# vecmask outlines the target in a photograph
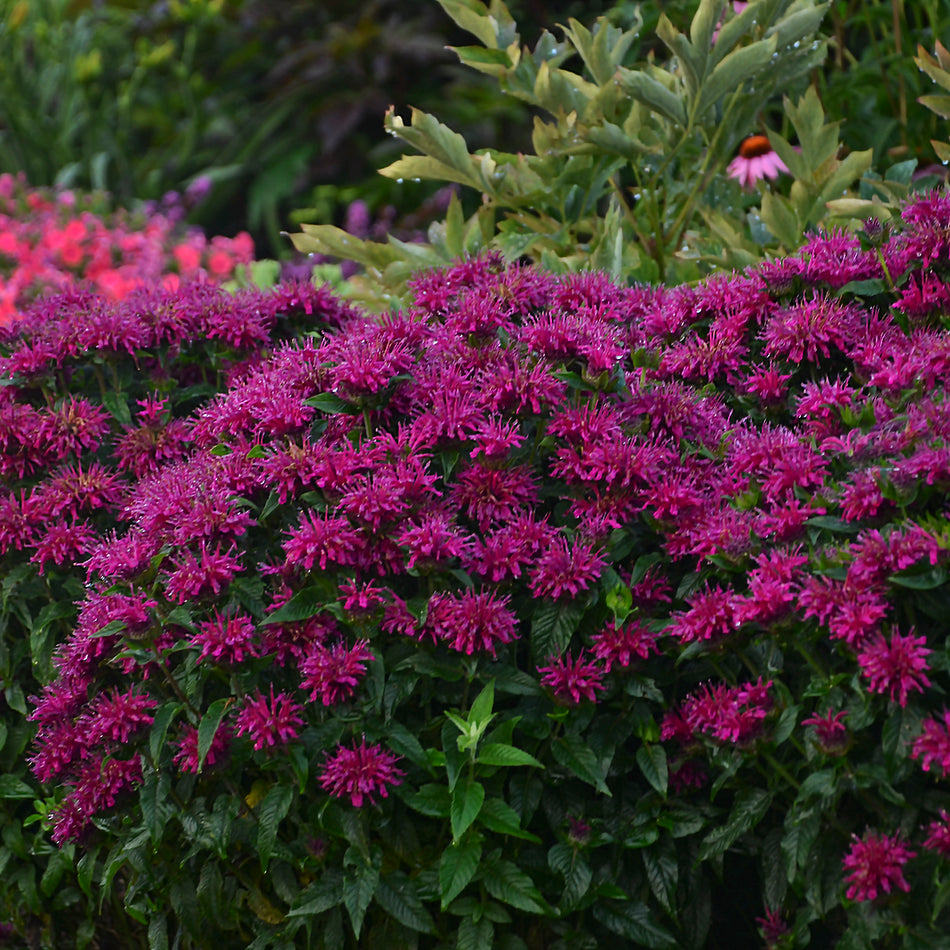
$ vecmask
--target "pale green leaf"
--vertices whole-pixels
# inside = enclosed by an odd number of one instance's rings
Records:
[[[746,82],[756,77],[769,63],[776,50],[775,38],[761,40],[735,50],[723,58],[700,87],[695,114],[699,117],[725,97],[736,94]]]
[[[620,66],[618,73],[621,86],[627,94],[648,106],[654,111],[669,119],[684,129],[687,121],[684,105],[680,97],[655,79],[640,71],[633,71]]]

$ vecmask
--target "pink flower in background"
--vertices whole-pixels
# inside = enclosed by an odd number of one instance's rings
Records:
[[[765,178],[776,179],[779,173],[789,171],[782,159],[774,152],[766,135],[754,135],[747,138],[740,144],[739,153],[728,166],[727,171],[730,176],[738,180],[743,187],[751,188],[757,180]]]
[[[924,847],[939,854],[945,858],[950,858],[950,816],[945,810],[941,809],[940,814],[940,820],[932,822],[927,826],[928,837],[923,842]]]
[[[899,833],[892,837],[870,830],[861,840],[854,836],[850,851],[843,860],[844,869],[848,872],[846,876],[848,899],[861,901],[874,900],[881,892],[890,893],[895,886],[908,893],[910,886],[903,875],[903,867],[915,854],[902,844]]]
[[[395,766],[399,758],[378,745],[368,745],[364,736],[361,743],[350,748],[342,746],[328,759],[319,780],[322,787],[336,798],[349,797],[353,807],[362,807],[365,801],[375,804],[375,795],[388,798],[388,787],[401,784],[404,773]]]

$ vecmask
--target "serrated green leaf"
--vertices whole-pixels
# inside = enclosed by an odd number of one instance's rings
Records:
[[[366,912],[373,899],[379,881],[380,871],[381,855],[377,854],[372,862],[368,862],[352,847],[346,854],[353,860],[350,866],[345,869],[342,887],[343,901],[350,919],[356,939],[358,940]]]
[[[647,906],[638,902],[625,902],[620,904],[610,901],[601,901],[593,905],[593,914],[596,920],[613,933],[634,942],[639,946],[653,950],[675,950],[678,946],[677,941],[669,932],[654,921]]]
[[[211,747],[220,724],[233,701],[232,696],[213,701],[199,723],[197,748],[198,758],[197,768],[200,773],[206,757]]]
[[[779,908],[783,905],[787,891],[788,880],[786,875],[781,846],[783,832],[781,828],[772,828],[764,838],[760,854],[762,893],[766,909],[774,909]]]
[[[449,790],[443,784],[429,783],[412,792],[403,794],[402,799],[414,810],[429,817],[444,818],[449,817],[451,799]]]
[[[493,943],[494,928],[492,922],[485,916],[481,916],[477,921],[472,917],[465,917],[459,922],[456,946],[457,950],[491,950]]]
[[[477,762],[484,765],[512,767],[521,766],[531,766],[544,769],[543,764],[528,752],[513,746],[501,743],[486,743],[478,749]]]
[[[724,854],[738,838],[752,829],[765,814],[771,801],[771,795],[766,790],[751,788],[743,788],[738,791],[726,824],[713,830],[704,840],[698,856],[699,862]]]
[[[286,816],[292,803],[294,795],[293,788],[287,785],[273,785],[260,804],[258,810],[257,848],[260,860],[262,872],[266,873],[277,839],[279,824]]]
[[[169,945],[168,938],[167,920],[164,914],[160,914],[152,917],[149,923],[148,930],[148,944],[149,950],[168,950]]]
[[[533,617],[530,637],[532,654],[536,661],[542,662],[551,657],[560,657],[566,651],[572,635],[577,628],[583,615],[583,608],[573,603],[563,604],[556,602],[545,602],[535,609]]]
[[[675,846],[669,838],[664,838],[655,846],[643,849],[641,853],[648,882],[653,893],[665,911],[675,917],[677,904],[676,895],[679,867]]]
[[[582,854],[576,854],[573,861],[565,874],[565,887],[559,902],[559,907],[562,912],[573,910],[584,898],[588,893],[593,877],[593,873]]]
[[[439,878],[441,897],[441,905],[443,910],[460,894],[473,878],[482,855],[481,841],[469,840],[451,845],[444,850],[439,867]]]
[[[180,702],[173,701],[164,704],[156,710],[150,732],[149,739],[149,749],[153,765],[158,768],[161,751],[165,744],[168,729],[175,716],[184,708]]]
[[[492,798],[485,801],[478,815],[479,824],[483,827],[494,832],[524,839],[540,844],[542,839],[529,832],[522,829],[520,823],[520,817],[516,811],[502,799]]]
[[[555,740],[552,744],[552,752],[556,760],[578,778],[594,787],[605,796],[612,797],[611,793],[606,784],[604,772],[593,751],[583,739],[573,734],[567,734]]]
[[[529,875],[511,862],[499,858],[484,863],[481,877],[481,881],[488,893],[497,900],[531,914],[545,914],[543,898]]]
[[[457,783],[452,793],[450,817],[454,845],[458,843],[464,833],[476,819],[485,799],[485,790],[482,784],[471,779],[467,779]]]
[[[644,744],[637,750],[636,757],[638,765],[645,778],[655,790],[665,797],[667,793],[668,783],[668,770],[666,753],[663,747],[657,744]]]
[[[323,872],[319,879],[300,892],[291,909],[288,913],[288,917],[301,916],[316,916],[343,902],[343,877],[339,871],[331,868]]]
[[[425,908],[418,894],[414,883],[405,875],[397,872],[379,880],[374,896],[375,901],[393,918],[410,929],[422,933],[433,933],[435,929],[434,921],[431,915]]]
[[[889,575],[888,579],[892,584],[909,589],[918,590],[933,590],[946,584],[948,579],[948,571],[942,567],[936,567],[917,573],[901,573]]]
[[[799,870],[805,867],[810,852],[819,834],[822,814],[818,806],[813,806],[806,809],[792,809],[785,820],[785,831],[781,844],[786,864],[786,874],[789,882],[795,881]]]

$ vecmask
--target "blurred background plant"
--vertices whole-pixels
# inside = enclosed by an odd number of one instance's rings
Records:
[[[702,0],[684,33],[663,14],[655,25],[664,58],[660,60],[654,47],[641,45],[642,20],[637,16],[623,29],[601,16],[591,30],[573,18],[561,28],[561,40],[545,30],[533,50],[523,46],[513,17],[500,0],[490,4],[439,0],[448,15],[477,38],[480,45],[456,48],[462,63],[495,78],[502,92],[528,104],[535,112],[531,153],[480,149],[472,153],[462,135],[420,109],[413,109],[409,125],[390,108],[385,129],[421,154],[405,156],[381,170],[389,178],[451,181],[482,194],[481,205],[466,219],[457,199],[451,206],[444,225],[430,228],[428,246],[410,245],[391,237],[387,245],[366,243],[331,225],[306,226],[293,239],[297,249],[358,259],[386,295],[398,297],[411,271],[491,246],[512,259],[527,257],[557,271],[591,266],[628,279],[682,283],[718,266],[742,267],[761,255],[745,211],[753,199],[726,169],[742,139],[759,129],[763,111],[778,92],[805,88],[809,73],[824,61],[825,47],[817,32],[827,6],[808,0],[759,0],[739,8],[720,0]],[[577,55],[582,72],[561,65]]]
[[[410,5],[400,0],[376,0],[363,4],[289,0],[277,10],[264,0],[165,0],[144,4],[130,0],[0,0],[0,171],[25,172],[31,184],[108,189],[122,206],[184,190],[203,175],[214,187],[190,213],[190,221],[221,235],[248,229],[263,253],[287,256],[291,250],[280,229],[303,222],[344,225],[349,204],[357,200],[404,239],[426,226],[419,213],[439,188],[438,182],[398,183],[375,172],[399,157],[400,142],[379,132],[382,117],[390,103],[436,114],[476,149],[502,147],[513,154],[530,151],[534,106],[504,93],[493,77],[464,66],[446,47],[471,44],[471,36],[434,4]],[[950,34],[950,10],[939,0],[921,2],[834,0],[823,25],[830,38],[830,55],[809,74],[829,115],[844,119],[840,135],[847,151],[873,149],[875,167],[915,158],[921,168],[934,162],[928,141],[939,136],[939,118],[914,106],[929,84],[912,63],[912,52]],[[576,18],[589,28],[598,15],[621,31],[643,23],[623,65],[667,58],[670,53],[656,33],[662,16],[685,28],[697,10],[696,0],[668,0],[656,3],[513,0],[509,12],[532,49],[541,33]],[[764,98],[763,125],[790,132],[778,97]]]

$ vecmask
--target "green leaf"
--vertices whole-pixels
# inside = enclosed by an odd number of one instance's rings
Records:
[[[799,869],[804,868],[820,830],[822,814],[820,807],[814,806],[805,809],[791,809],[785,819],[785,833],[780,844],[785,857],[787,878],[789,882],[795,881]]]
[[[431,915],[425,908],[417,892],[415,884],[405,875],[399,872],[395,872],[380,880],[375,891],[374,899],[388,914],[400,923],[412,930],[423,933],[433,933],[435,929],[434,921]]]
[[[697,52],[702,51],[705,60],[705,52],[711,49],[713,45],[713,34],[722,19],[726,0],[701,0],[690,24],[690,38],[692,46]]]
[[[351,260],[381,271],[399,259],[398,251],[387,244],[362,240],[335,226],[301,224],[301,232],[288,235],[295,248],[302,253],[318,253],[347,260]]]
[[[290,808],[294,795],[292,785],[274,785],[268,791],[258,809],[258,822],[257,847],[261,864],[261,870],[265,874],[276,843],[279,824],[286,816]]]
[[[702,84],[699,91],[696,116],[700,117],[710,108],[721,100],[724,96],[737,93],[745,82],[755,78],[757,74],[763,71],[776,51],[777,39],[773,36],[734,50],[722,59],[715,67],[712,73]]]
[[[464,833],[476,819],[485,799],[485,790],[483,784],[468,778],[456,784],[452,794],[450,818],[454,845],[458,843]]]
[[[113,391],[107,390],[102,395],[102,402],[104,406],[117,422],[124,427],[132,427],[132,419],[128,404],[124,398]]]
[[[167,920],[164,914],[151,917],[148,928],[148,944],[149,950],[168,950],[169,945],[168,938]]]
[[[762,891],[764,903],[767,909],[773,909],[781,907],[784,902],[788,883],[783,858],[781,845],[783,833],[782,828],[772,828],[764,838],[760,854]]]
[[[523,766],[531,766],[544,769],[543,764],[529,753],[516,747],[502,743],[486,743],[479,748],[476,762],[483,765],[508,767]]]
[[[479,726],[487,723],[493,718],[492,711],[494,700],[494,680],[490,680],[473,702],[469,712],[468,721]]]
[[[594,787],[605,796],[612,797],[611,793],[606,784],[604,772],[593,751],[578,735],[568,734],[557,738],[552,744],[552,751],[556,760],[578,778]]]
[[[618,71],[619,81],[624,92],[643,103],[656,112],[672,121],[682,128],[686,128],[687,120],[684,106],[680,97],[655,79],[642,72],[630,70],[619,66]]]
[[[484,863],[481,880],[489,894],[497,900],[531,914],[545,914],[544,900],[530,876],[513,863],[505,860],[494,859]]]
[[[771,795],[766,790],[751,788],[743,788],[737,792],[729,818],[725,825],[715,829],[704,839],[698,858],[699,862],[724,854],[738,838],[753,828],[765,814],[771,801]]]
[[[945,585],[949,577],[946,569],[942,567],[935,567],[931,569],[916,573],[902,573],[889,575],[888,579],[892,584],[909,589],[920,590],[932,590]]]
[[[656,29],[657,35],[678,60],[682,64],[683,74],[690,99],[694,98],[698,90],[701,77],[705,72],[707,54],[692,45],[686,35],[679,31],[668,18],[665,14],[661,14]]]
[[[677,883],[679,866],[675,847],[669,838],[665,838],[656,846],[643,849],[641,853],[647,877],[651,890],[666,912],[675,916]]]
[[[199,723],[197,748],[198,756],[198,771],[200,772],[206,757],[211,747],[219,726],[233,700],[232,696],[213,701]]]
[[[610,901],[601,901],[593,905],[593,914],[596,920],[612,932],[643,947],[653,950],[676,950],[678,943],[670,933],[654,921],[647,906],[638,902],[625,902],[620,904]]]
[[[5,799],[27,799],[35,797],[36,793],[36,789],[25,783],[13,774],[4,774],[0,776],[0,798]]]
[[[381,855],[377,854],[373,863],[367,861],[354,849],[350,847],[344,860],[350,859],[350,866],[345,869],[342,888],[343,894],[343,902],[348,912],[355,936],[358,940],[366,912],[374,896],[379,880]]]
[[[164,704],[156,710],[149,736],[149,751],[153,765],[158,768],[160,756],[165,743],[168,729],[175,716],[184,708],[180,702],[172,701]]]
[[[322,412],[329,414],[353,414],[358,412],[358,408],[350,403],[348,403],[332,392],[322,392],[303,401],[305,405],[318,409]]]
[[[403,800],[414,810],[429,817],[444,818],[449,817],[451,804],[450,792],[444,785],[432,783],[421,786],[418,790],[402,795]]]
[[[513,19],[503,3],[493,2],[490,10],[479,0],[438,0],[439,4],[458,26],[475,36],[486,48],[493,49],[507,47],[518,39]]]
[[[637,762],[644,776],[653,788],[665,797],[667,793],[668,783],[668,770],[666,752],[661,745],[643,744],[636,753]]]
[[[327,591],[322,587],[312,586],[298,591],[288,602],[276,610],[266,615],[260,625],[267,625],[277,623],[292,623],[307,619],[320,613],[326,608],[327,600]]]
[[[166,823],[171,814],[168,805],[170,786],[170,778],[166,775],[153,770],[146,776],[139,792],[139,801],[142,812],[143,821],[149,833],[153,846],[157,846],[162,838]]]
[[[443,852],[439,868],[439,878],[441,897],[441,905],[443,910],[460,894],[472,879],[477,869],[482,853],[481,841],[470,840],[449,846]]]
[[[520,817],[516,811],[501,798],[492,798],[485,801],[478,815],[479,824],[483,827],[494,832],[524,839],[540,844],[542,840],[535,835],[521,828]]]
[[[298,916],[314,917],[343,902],[343,878],[341,872],[331,868],[323,872],[319,879],[300,892],[288,914],[289,917]]]
[[[477,921],[472,917],[465,917],[459,922],[456,946],[457,950],[490,950],[493,946],[494,926],[489,918],[481,915]]]
[[[546,661],[549,657],[561,657],[566,650],[573,634],[579,625],[584,612],[582,607],[573,603],[545,602],[535,609],[531,629],[531,648],[534,659],[539,662]]]

